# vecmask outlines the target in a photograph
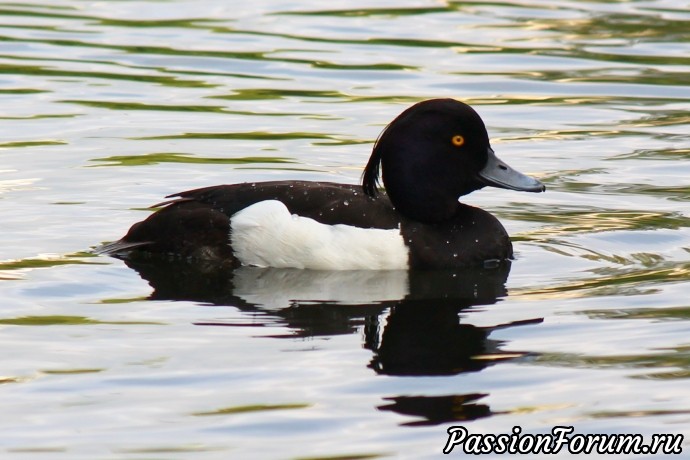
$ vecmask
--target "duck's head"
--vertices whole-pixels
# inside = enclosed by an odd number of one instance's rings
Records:
[[[497,158],[490,144],[488,134],[481,118],[470,106],[452,99],[433,99],[418,103],[407,109],[389,124],[375,143],[371,157],[364,171],[363,182],[364,192],[373,197],[377,192],[377,184],[380,168],[386,191],[392,203],[400,213],[412,219],[424,222],[442,222],[452,217],[457,210],[459,197],[488,185],[508,189],[541,193],[546,188],[540,181],[516,171]]]

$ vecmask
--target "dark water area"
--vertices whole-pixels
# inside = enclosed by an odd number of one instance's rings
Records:
[[[451,426],[463,426],[470,433],[550,433],[554,426],[573,426],[575,434],[641,434],[646,444],[658,433],[690,435],[690,229],[690,2],[670,0],[630,1],[340,2],[266,1],[235,4],[219,1],[103,1],[0,2],[0,343],[4,351],[0,376],[0,458],[34,459],[259,459],[440,458]],[[462,199],[497,215],[512,237],[517,260],[491,269],[419,272],[393,271],[320,271],[245,267],[221,270],[179,262],[124,261],[90,253],[91,248],[117,238],[171,193],[215,184],[295,179],[358,183],[376,137],[387,123],[413,102],[449,96],[471,104],[485,120],[496,153],[512,166],[545,182],[548,193],[536,195],[486,188]],[[661,451],[618,458],[670,458]],[[449,455],[464,456],[460,445]]]

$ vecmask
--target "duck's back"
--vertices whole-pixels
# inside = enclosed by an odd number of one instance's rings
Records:
[[[376,197],[371,197],[363,193],[361,186],[328,182],[298,181],[275,181],[271,182],[249,183],[215,186],[187,191],[169,196],[177,199],[170,204],[178,204],[183,201],[188,200],[206,204],[229,217],[251,205],[265,200],[276,200],[282,202],[292,214],[310,218],[327,225],[343,224],[366,228],[377,228],[390,229],[399,226],[400,217],[391,204],[385,193]]]
[[[400,217],[384,194],[373,198],[362,193],[361,186],[323,182],[296,181],[275,181],[214,186],[187,191],[170,196],[171,200],[156,206],[161,208],[143,221],[133,225],[125,236],[119,241],[105,246],[103,252],[149,255],[154,254],[174,255],[178,257],[220,261],[236,265],[240,264],[231,245],[232,217],[255,204],[274,200],[283,203],[290,214],[310,219],[328,226],[341,224],[364,229],[397,229],[400,225]]]

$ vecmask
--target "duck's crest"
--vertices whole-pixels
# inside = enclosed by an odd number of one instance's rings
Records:
[[[378,193],[378,188],[380,173],[380,167],[382,159],[382,151],[379,147],[380,142],[385,133],[391,125],[391,123],[380,133],[374,144],[371,155],[362,175],[362,186],[365,194],[371,197],[375,197]]]

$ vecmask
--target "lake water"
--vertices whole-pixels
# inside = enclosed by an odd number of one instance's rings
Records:
[[[576,434],[642,434],[647,443],[655,433],[684,434],[684,456],[690,447],[690,3],[682,0],[614,1],[535,0],[480,2],[362,0],[323,2],[276,0],[237,3],[217,0],[121,1],[36,0],[0,3],[0,343],[0,456],[4,459],[302,459],[439,458],[451,426],[463,426],[471,433],[550,433],[554,426],[573,426]],[[183,266],[128,266],[120,260],[89,254],[89,248],[118,238],[167,194],[207,185],[281,179],[358,182],[374,139],[385,125],[411,103],[433,97],[453,97],[472,104],[485,119],[497,154],[517,169],[540,178],[549,190],[538,195],[487,188],[465,199],[497,215],[513,238],[517,257],[512,266],[493,270],[443,273],[357,272],[338,273],[244,268],[232,273],[193,271]],[[460,445],[449,456],[464,456]],[[661,453],[640,458],[669,458]]]

